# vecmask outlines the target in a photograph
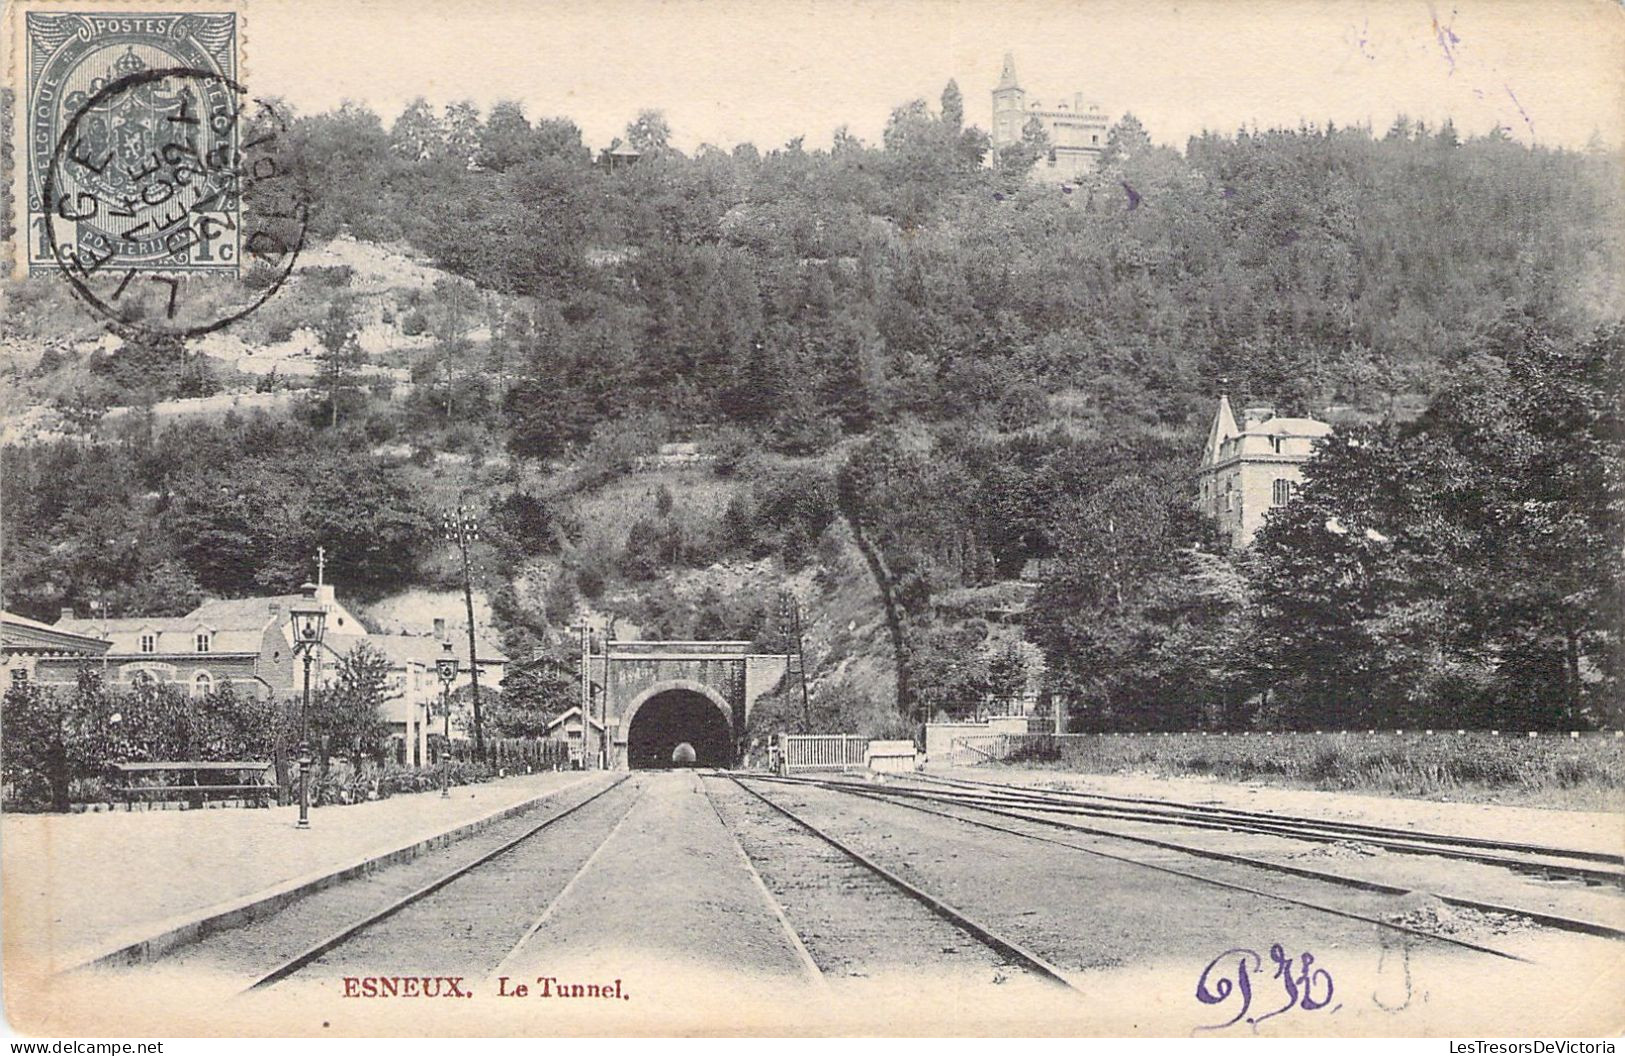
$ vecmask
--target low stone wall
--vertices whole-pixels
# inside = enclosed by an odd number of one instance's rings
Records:
[[[867,768],[873,772],[913,772],[916,767],[916,754],[915,745],[912,740],[870,740],[867,749]]]

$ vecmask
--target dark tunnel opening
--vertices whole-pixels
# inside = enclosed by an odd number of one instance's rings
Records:
[[[702,695],[688,690],[670,690],[658,694],[643,703],[634,716],[628,734],[627,756],[630,769],[668,769],[681,765],[708,767],[727,767],[733,764],[733,748],[730,724],[716,704]],[[676,763],[673,758],[678,746],[686,743],[693,748],[694,760],[691,764]]]

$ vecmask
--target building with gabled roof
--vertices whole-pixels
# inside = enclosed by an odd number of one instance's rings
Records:
[[[548,738],[566,741],[572,765],[580,764],[584,757],[585,743],[582,738],[583,726],[580,705],[569,707],[546,724],[546,734]],[[587,720],[596,737],[600,739],[605,728],[603,723],[589,715]]]
[[[448,632],[444,619],[436,618],[431,634],[373,634],[354,636],[339,644],[343,653],[364,643],[390,661],[389,688],[385,711],[393,733],[401,738],[401,761],[428,761],[427,734],[444,730],[444,723],[436,721],[443,689],[436,666],[438,660],[449,655],[458,661],[458,675],[449,687],[452,694],[471,684],[468,635],[466,627]],[[500,689],[509,659],[496,644],[482,636],[477,636],[478,679],[482,689]],[[453,726],[453,738],[467,735],[465,731]]]
[[[58,651],[41,650],[18,681],[35,676],[44,684],[74,683],[84,662],[93,659],[109,688],[128,690],[143,680],[180,685],[199,697],[228,684],[237,692],[258,697],[290,698],[303,691],[303,661],[294,654],[290,608],[306,599],[301,594],[206,600],[182,617],[79,618],[67,608],[54,626],[16,617],[34,636],[63,644]],[[432,634],[374,634],[337,598],[332,584],[316,584],[315,600],[327,609],[325,632],[312,664],[312,685],[325,686],[335,677],[339,661],[364,644],[390,662],[384,713],[399,741],[398,756],[404,761],[427,760],[426,741],[442,690],[435,662],[446,654],[458,659],[459,673],[451,688],[454,692],[471,682],[468,633],[448,632],[445,619],[434,619]],[[481,687],[500,688],[508,659],[497,645],[482,637],[475,641]],[[7,641],[12,637],[12,617],[7,616]]]
[[[54,626],[59,631],[102,638],[111,644],[98,661],[108,686],[127,689],[143,680],[184,685],[193,695],[205,695],[224,685],[253,696],[287,696],[302,689],[302,664],[294,659],[290,607],[303,600],[302,594],[206,601],[181,617],[78,617],[68,608]],[[359,619],[337,600],[331,584],[318,585],[316,600],[328,608],[328,632],[312,670],[317,683],[330,676],[340,638],[358,631],[365,633]],[[79,660],[36,665],[41,681],[70,682],[76,679]]]
[[[0,612],[0,667],[6,672],[0,680],[0,690],[28,683],[36,678],[36,669],[40,661],[71,663],[75,665],[98,658],[106,654],[112,643],[104,638],[63,629],[10,612]]]
[[[1238,423],[1227,396],[1221,396],[1197,474],[1197,508],[1212,517],[1233,548],[1247,547],[1265,523],[1267,511],[1290,503],[1302,478],[1302,466],[1313,456],[1317,443],[1332,432],[1330,425],[1312,418],[1275,416],[1273,407],[1266,405],[1247,406]]]

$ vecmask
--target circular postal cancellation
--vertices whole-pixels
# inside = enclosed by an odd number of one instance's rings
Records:
[[[79,13],[53,10],[26,12],[27,65],[28,269],[60,273],[86,305],[127,328],[180,337],[195,336],[227,326],[264,303],[289,276],[305,237],[307,209],[304,179],[289,148],[287,115],[276,104],[251,95],[238,80],[236,13]]]

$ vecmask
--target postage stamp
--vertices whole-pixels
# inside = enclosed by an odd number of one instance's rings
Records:
[[[252,96],[240,81],[239,12],[93,12],[25,11],[25,135],[27,215],[22,260],[27,271],[59,274],[87,306],[127,328],[193,337],[227,325],[263,303],[286,280],[303,239],[306,199],[286,149],[287,115],[272,102]]]
[[[237,13],[86,14],[56,11],[26,12],[28,154],[28,266],[67,267],[83,254],[113,254],[121,266],[182,271],[238,268],[240,226],[238,192],[215,172],[205,171],[169,160],[228,156],[239,144],[237,121],[223,118],[238,109],[231,86],[239,74]],[[178,68],[204,74],[173,85],[150,74]],[[56,163],[68,126],[75,126],[66,165]],[[160,178],[166,164],[176,183]],[[195,231],[196,237],[176,237],[181,230]]]
[[[1419,1038],[1385,1055],[1613,1056],[1625,1031],[1625,10],[1605,0],[0,0],[1,166],[0,483],[0,1030],[36,1037],[4,1055],[230,1056],[267,1050],[223,1039],[387,1039],[390,1054],[656,1037],[780,1048],[779,1038],[1052,1038],[1072,1056],[1117,1056],[1100,1038],[1309,1040]]]

